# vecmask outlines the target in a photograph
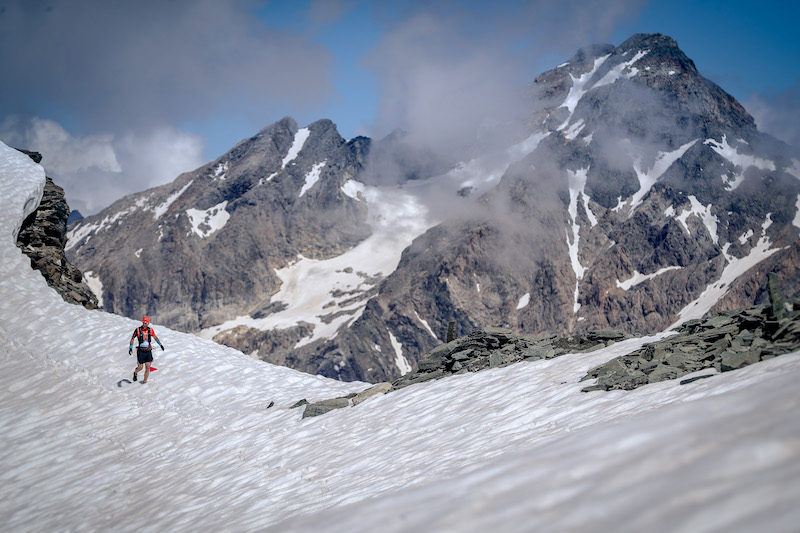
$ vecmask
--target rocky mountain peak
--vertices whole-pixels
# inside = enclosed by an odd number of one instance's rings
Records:
[[[693,61],[686,56],[673,38],[659,34],[636,34],[617,47],[610,45],[596,45],[582,49],[569,61],[536,77],[533,89],[541,106],[538,119],[545,128],[558,129],[568,119],[595,120],[597,126],[623,128],[629,136],[643,138],[650,137],[650,130],[663,131],[667,127],[686,138],[699,136],[719,138],[732,129],[744,135],[756,131],[755,121],[736,100],[698,72]]]
[[[613,44],[594,44],[580,48],[573,57],[568,60],[566,64],[563,64],[556,68],[562,68],[566,66],[575,74],[579,74],[591,70],[595,60],[613,53],[616,48]]]
[[[701,74],[672,38],[657,34],[640,34],[617,46],[599,45],[582,48],[570,60],[535,78],[523,137],[501,151],[454,163],[398,133],[376,141],[361,137],[346,142],[328,119],[301,127],[288,116],[242,142],[214,162],[180,176],[173,183],[123,199],[104,212],[75,224],[70,233],[71,254],[80,267],[98,275],[107,309],[130,317],[148,313],[158,322],[198,333],[265,360],[344,380],[387,381],[399,377],[444,340],[448,324],[454,322],[461,335],[499,325],[518,335],[577,335],[592,331],[657,332],[716,310],[761,304],[766,296],[763,271],[774,271],[789,298],[799,294],[800,156],[759,130],[741,104]],[[129,230],[133,227],[146,229],[143,241]]]
[[[70,228],[69,253],[88,270],[101,273],[105,307],[110,311],[131,316],[146,314],[173,327],[194,331],[235,318],[237,313],[262,314],[281,282],[275,272],[300,257],[325,258],[354,246],[368,235],[364,203],[342,191],[342,186],[359,172],[360,164],[353,148],[344,141],[330,120],[320,120],[302,128],[288,116],[240,143],[211,163],[180,176],[172,183],[124,198],[102,212],[78,222]]]

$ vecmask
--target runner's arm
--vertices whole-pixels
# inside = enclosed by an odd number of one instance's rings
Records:
[[[163,345],[153,329],[151,327],[150,331],[152,338],[154,338],[159,346],[161,347],[162,351],[165,349]]]

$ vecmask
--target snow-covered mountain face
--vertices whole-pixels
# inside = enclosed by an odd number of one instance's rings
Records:
[[[282,286],[277,271],[302,256],[312,258],[338,256],[370,236],[364,203],[356,200],[357,186],[351,180],[360,168],[352,145],[346,144],[329,121],[320,121],[300,130],[292,119],[284,119],[241,143],[218,160],[178,178],[170,184],[121,199],[107,209],[72,226],[67,251],[83,266],[89,280],[93,280],[107,311],[133,316],[147,312],[180,329],[196,331],[246,312],[260,315],[272,313],[280,304],[270,305],[270,297]]]
[[[107,310],[132,317],[148,313],[161,323],[200,334],[266,360],[344,380],[382,381],[398,377],[444,339],[449,321],[456,321],[460,335],[488,326],[506,326],[523,333],[569,333],[610,328],[641,333],[655,332],[713,309],[741,307],[765,301],[767,271],[775,271],[787,297],[798,295],[798,230],[800,219],[800,154],[756,129],[753,119],[731,96],[701,76],[672,39],[659,35],[636,35],[618,47],[596,46],[579,51],[570,61],[537,77],[532,87],[526,134],[505,150],[451,166],[427,154],[374,158],[381,146],[361,137],[345,143],[328,120],[300,128],[289,118],[272,125],[212,163],[161,187],[128,197],[71,227],[68,254],[93,284]],[[410,181],[371,180],[388,169],[369,167],[369,160],[406,162],[395,174]]]

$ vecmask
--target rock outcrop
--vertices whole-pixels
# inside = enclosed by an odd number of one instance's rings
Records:
[[[800,349],[800,298],[785,303],[773,283],[771,294],[773,298],[769,304],[739,310],[722,312],[704,320],[692,320],[682,325],[678,330],[678,334],[644,346],[639,350],[612,360],[589,371],[583,380],[598,379],[595,384],[585,388],[584,392],[615,389],[630,390],[651,383],[677,378],[705,369],[714,369],[719,373],[733,370]]]
[[[519,335],[506,328],[486,328],[437,347],[420,360],[416,368],[392,383],[392,391],[414,384],[457,374],[507,366],[522,361],[530,361],[542,359],[551,359],[567,353],[579,353],[597,350],[629,337],[625,333],[617,331],[593,331],[568,337]]]
[[[651,383],[674,379],[706,369],[728,372],[778,356],[800,350],[800,298],[785,302],[774,274],[769,273],[770,303],[759,306],[723,312],[703,320],[692,320],[682,325],[676,334],[646,345],[632,353],[618,357],[591,370],[581,380],[597,379],[596,384],[583,388],[583,392],[633,389]],[[357,405],[369,397],[394,391],[409,386],[466,372],[475,372],[520,362],[554,358],[565,354],[593,351],[627,338],[626,334],[614,331],[597,331],[565,338],[553,336],[538,338],[516,335],[506,328],[491,328],[473,333],[437,347],[426,355],[413,370],[392,383],[380,383],[360,393],[308,404],[303,417],[319,416],[332,410]],[[682,385],[714,375],[706,374],[680,381]],[[295,406],[307,405],[304,400]]]
[[[37,209],[23,221],[16,244],[30,259],[32,268],[41,272],[50,287],[56,290],[65,301],[83,306],[90,310],[98,307],[98,300],[83,280],[83,273],[67,259],[64,251],[67,240],[67,221],[70,211],[66,202],[63,189],[55,184],[51,178],[47,177],[42,199]],[[42,160],[41,154],[20,149],[38,163]]]
[[[564,338],[554,336],[540,337],[513,334],[510,329],[493,327],[474,332],[437,347],[420,360],[416,368],[391,383],[379,383],[357,394],[308,404],[304,412],[303,418],[317,416],[335,409],[357,405],[372,396],[397,390],[413,385],[454,375],[507,366],[519,362],[553,358],[569,353],[579,353],[597,350],[629,337],[625,333],[614,331],[596,331]]]

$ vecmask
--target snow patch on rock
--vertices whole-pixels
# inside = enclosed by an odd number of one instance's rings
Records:
[[[102,296],[103,292],[103,286],[99,276],[92,271],[84,272],[83,277],[85,283],[96,297],[98,301],[98,307],[103,308],[103,300]]]
[[[632,215],[637,206],[640,205],[644,197],[663,174],[672,164],[683,156],[685,152],[695,144],[698,140],[693,140],[670,152],[659,152],[655,159],[653,167],[648,170],[641,168],[641,161],[638,159],[634,161],[633,167],[639,181],[640,189],[629,198],[630,208],[629,216]],[[625,204],[620,203],[614,210],[620,210]]]
[[[690,195],[688,198],[690,202],[690,209],[682,211],[674,217],[679,221],[688,234],[692,234],[687,223],[688,218],[693,215],[701,219],[708,231],[714,243],[718,245],[718,236],[717,232],[718,222],[718,218],[711,213],[712,204],[704,206],[698,201],[694,195]],[[675,212],[671,206],[665,213],[669,216]]]
[[[622,282],[618,280],[616,282],[616,286],[626,291],[637,285],[659,276],[665,272],[672,270],[678,270],[683,267],[678,266],[670,266],[659,269],[657,272],[649,274],[642,274],[635,270],[632,277]]]
[[[433,338],[438,340],[438,338],[429,325],[427,321],[426,321],[420,317],[416,310],[415,309],[414,313],[417,320],[422,324],[424,328]]]
[[[389,332],[390,340],[395,353],[395,364],[401,372],[401,375],[410,372],[412,368],[411,364],[409,362],[402,352],[402,345],[391,332]]]
[[[303,128],[298,130],[295,135],[293,143],[289,151],[282,161],[282,169],[285,169],[287,165],[297,157],[303,146],[310,135],[310,130],[307,128]]]
[[[780,250],[780,248],[770,248],[770,239],[765,233],[772,223],[771,214],[768,214],[762,226],[762,233],[756,246],[752,248],[746,257],[738,258],[727,253],[731,243],[726,244],[723,248],[727,263],[719,279],[707,287],[698,298],[687,305],[680,311],[676,320],[667,330],[671,330],[687,320],[701,318],[727,293],[735,280],[750,269]]]
[[[638,69],[631,66],[649,53],[649,49],[643,51],[638,51],[631,60],[618,64],[606,73],[592,88],[596,88],[614,83],[616,81],[621,77],[629,79],[638,73]],[[624,72],[626,70],[629,72]]]
[[[742,154],[735,148],[728,144],[725,134],[719,142],[714,139],[704,140],[704,144],[709,146],[718,154],[730,162],[734,167],[734,177],[723,176],[723,180],[726,184],[727,190],[735,190],[744,180],[744,173],[748,168],[753,167],[763,170],[767,170],[774,171],[776,168],[774,162],[746,154]]]
[[[190,187],[194,180],[190,180],[187,184],[178,191],[169,196],[163,203],[154,208],[154,219],[158,220],[179,197]]]
[[[206,210],[188,209],[186,213],[192,226],[191,233],[194,233],[201,238],[206,238],[218,230],[222,229],[230,218],[230,214],[226,211],[227,201],[224,201]]]
[[[320,177],[322,169],[328,161],[323,161],[314,165],[313,165],[312,169],[306,174],[305,178],[305,182],[299,194],[300,198],[310,189],[316,184]]]

